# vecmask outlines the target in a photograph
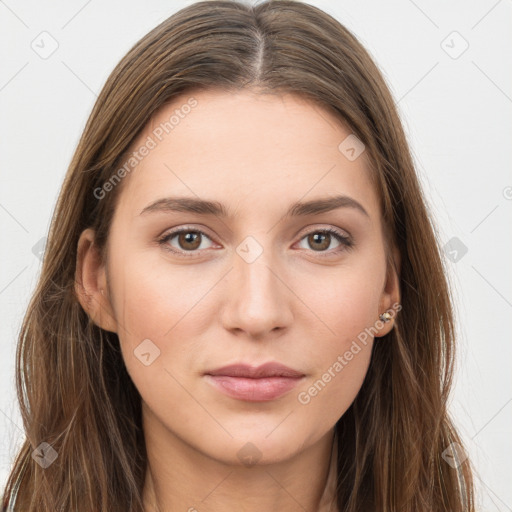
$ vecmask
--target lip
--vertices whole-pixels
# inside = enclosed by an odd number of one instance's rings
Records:
[[[294,378],[303,377],[304,374],[277,362],[270,362],[257,366],[241,363],[228,365],[217,369],[205,372],[207,375],[252,378],[279,377],[289,377]]]
[[[233,398],[248,401],[268,401],[276,399],[293,389],[306,375],[279,363],[272,362],[256,367],[244,364],[236,364],[209,371],[204,374],[205,379],[219,391]]]

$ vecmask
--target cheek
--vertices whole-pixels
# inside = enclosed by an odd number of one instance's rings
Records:
[[[343,415],[353,402],[361,387],[366,375],[371,355],[372,339],[363,344],[358,342],[347,344],[339,351],[331,354],[328,362],[324,364],[318,372],[302,386],[297,395],[297,401],[306,413],[318,417],[324,417],[325,425],[332,425]]]
[[[191,279],[191,275],[178,269],[173,270],[168,263],[157,265],[146,262],[141,258],[125,259],[122,266],[112,269],[110,282],[115,300],[113,306],[118,324],[118,333],[124,360],[130,375],[141,392],[146,386],[158,389],[159,383],[169,385],[169,374],[165,371],[177,368],[193,368],[193,356],[203,349],[199,345],[207,323],[204,301],[212,284],[209,279]]]
[[[121,324],[120,329],[129,333],[129,338],[135,341],[140,338],[154,337],[156,339],[162,339],[167,336],[173,336],[173,332],[180,327],[183,322],[187,323],[189,315],[196,315],[196,309],[202,302],[215,281],[214,276],[210,280],[206,275],[201,276],[199,271],[191,266],[185,267],[174,267],[170,263],[162,260],[155,262],[153,257],[145,260],[143,256],[137,259],[125,260],[122,267],[115,271],[112,282],[117,300],[114,306],[116,318]]]
[[[308,361],[313,370],[310,378],[299,390],[297,401],[309,414],[323,416],[326,423],[336,421],[344,414],[355,398],[365,378],[371,358],[374,331],[372,328],[379,319],[377,314],[380,296],[381,276],[378,272],[368,272],[368,267],[353,265],[334,269],[330,275],[316,274],[314,281],[303,283],[302,296],[317,318],[312,321],[311,312],[298,322],[306,325],[306,316],[309,316],[307,338],[312,341],[304,345],[303,361]]]
[[[300,315],[300,322],[306,323],[308,316],[310,329],[314,325],[320,331],[317,337],[325,340],[317,347],[323,350],[331,348],[335,350],[341,350],[367,328],[373,325],[378,319],[378,311],[384,271],[378,262],[373,262],[373,271],[370,262],[364,262],[362,257],[344,265],[328,268],[321,268],[313,274],[301,273],[295,274],[294,291],[306,307],[296,307],[295,311]]]
[[[310,377],[298,391],[296,399],[306,416],[321,418],[319,428],[326,428],[334,423],[346,412],[359,392],[367,373],[371,357],[373,342],[371,327],[375,319],[373,313],[377,304],[375,297],[360,288],[353,288],[352,293],[341,297],[333,295],[332,302],[326,303],[321,311],[325,322],[334,333],[327,336],[315,335],[313,331],[308,332],[312,343],[306,346],[303,356],[313,370]]]

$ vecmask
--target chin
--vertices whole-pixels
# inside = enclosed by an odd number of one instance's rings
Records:
[[[278,433],[276,429],[274,433],[271,428],[266,432],[238,432],[233,438],[220,440],[218,444],[212,444],[213,439],[209,437],[210,443],[203,448],[214,458],[228,465],[237,465],[249,467],[265,465],[278,463],[289,459],[293,457],[307,444],[306,436],[291,435],[291,431],[284,429]]]

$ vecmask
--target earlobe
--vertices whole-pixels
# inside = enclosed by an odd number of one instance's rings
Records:
[[[379,304],[379,318],[376,323],[376,328],[379,330],[375,337],[382,337],[389,333],[393,328],[395,323],[397,314],[402,308],[400,301],[400,286],[399,282],[400,266],[400,254],[395,246],[392,252],[392,258],[388,263],[385,287],[384,287]]]
[[[77,254],[75,274],[75,294],[82,307],[94,323],[103,329],[112,332],[117,332],[117,327],[112,307],[109,298],[105,292],[107,287],[106,276],[106,270],[103,264],[97,247],[94,243],[94,230],[88,228],[82,232],[77,245]]]

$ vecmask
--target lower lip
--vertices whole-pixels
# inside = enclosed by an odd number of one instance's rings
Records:
[[[219,375],[215,376],[209,375],[205,375],[208,381],[221,392],[233,398],[249,401],[268,401],[276,399],[283,395],[295,387],[304,377],[293,378],[287,377],[251,378],[234,377]]]

